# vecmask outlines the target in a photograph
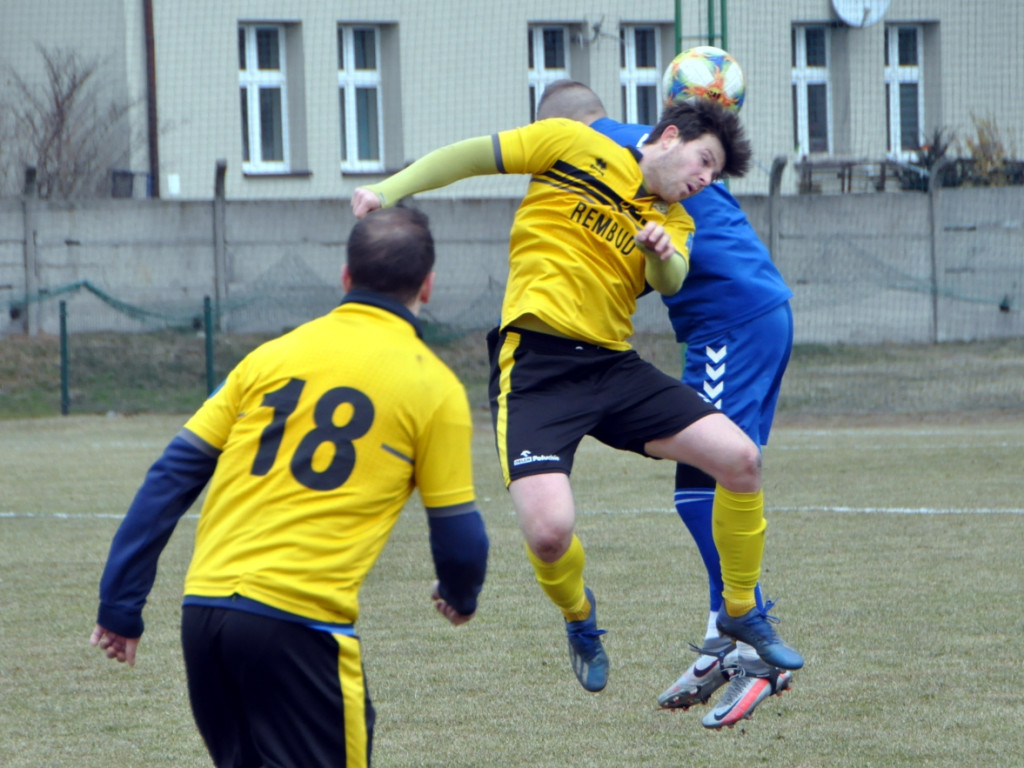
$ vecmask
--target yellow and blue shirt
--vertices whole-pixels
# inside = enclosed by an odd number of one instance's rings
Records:
[[[458,585],[466,610],[474,610],[486,558],[486,537],[476,519],[471,457],[472,423],[464,386],[422,341],[415,317],[405,307],[375,294],[351,292],[336,310],[252,351],[187,423],[149,473],[113,543],[101,586],[100,624],[129,637],[142,633],[141,609],[155,574],[156,560],[177,521],[209,480],[209,489],[198,521],[194,553],[185,581],[185,603],[234,606],[315,624],[348,625],[358,618],[358,590],[383,547],[405,502],[417,488],[431,518],[432,548],[440,577],[446,541],[435,541],[435,531],[458,532],[448,521],[473,516],[474,584]],[[456,582],[467,574],[460,563],[453,572]]]

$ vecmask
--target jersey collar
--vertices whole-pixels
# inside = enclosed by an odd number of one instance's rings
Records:
[[[340,302],[339,306],[349,303],[356,303],[370,305],[390,312],[407,321],[413,328],[419,338],[423,338],[421,325],[417,317],[402,303],[378,293],[370,291],[356,289],[348,292]]]

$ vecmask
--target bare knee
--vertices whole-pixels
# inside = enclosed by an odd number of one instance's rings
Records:
[[[718,483],[729,490],[738,493],[754,493],[761,489],[762,483],[762,457],[759,448],[750,440],[736,448],[734,454],[715,478]]]
[[[714,478],[716,482],[731,491],[739,493],[752,493],[761,489],[761,455],[759,447],[734,423],[724,414],[714,413],[700,419],[675,435],[646,443],[645,448],[650,455],[692,465]]]
[[[571,544],[573,533],[572,521],[566,521],[564,517],[552,514],[551,510],[535,508],[531,510],[517,510],[520,526],[527,544],[536,557],[547,563],[555,562],[565,554]]]
[[[520,528],[531,551],[544,562],[555,562],[569,549],[574,531],[574,504],[568,478],[562,474],[533,475],[512,482],[509,488],[516,511]]]
[[[551,531],[526,536],[526,540],[531,550],[537,558],[546,563],[552,563],[557,561],[566,553],[572,540],[572,531],[564,532]]]

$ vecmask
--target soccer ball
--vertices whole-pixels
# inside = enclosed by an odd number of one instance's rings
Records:
[[[698,46],[682,52],[675,57],[665,71],[662,82],[662,90],[665,107],[696,97],[710,98],[737,112],[743,104],[745,93],[745,78],[737,61],[724,50],[711,46]]]

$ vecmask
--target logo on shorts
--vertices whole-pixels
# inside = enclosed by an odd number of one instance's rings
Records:
[[[556,462],[560,461],[560,457],[556,455],[540,454],[534,455],[530,450],[523,450],[517,459],[513,460],[513,466],[519,466],[532,463],[541,462]]]

